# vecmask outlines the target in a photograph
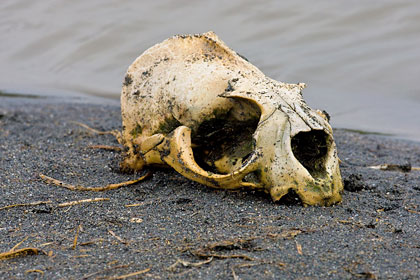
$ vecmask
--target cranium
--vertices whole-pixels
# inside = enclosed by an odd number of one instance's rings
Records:
[[[150,48],[137,58],[127,70],[121,96],[121,104],[123,127],[122,142],[128,150],[121,166],[139,171],[146,165],[168,165],[187,178],[208,186],[225,189],[248,188],[265,190],[275,202],[293,189],[305,205],[329,205],[341,201],[342,184],[337,154],[331,128],[323,114],[308,107],[300,94],[305,84],[289,84],[276,81],[267,77],[258,69],[231,49],[212,32],[199,35],[176,36]]]

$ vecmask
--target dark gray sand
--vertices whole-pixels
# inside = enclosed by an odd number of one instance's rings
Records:
[[[100,130],[121,129],[120,106],[48,98],[15,98],[2,96],[0,100],[0,253],[6,252],[22,241],[15,249],[34,248],[39,250],[36,256],[30,249],[22,250],[20,256],[0,261],[0,279],[294,279],[420,279],[420,172],[377,171],[366,167],[386,163],[420,165],[420,144],[412,142],[335,130],[335,137],[342,161],[341,170],[348,190],[344,191],[342,203],[332,207],[303,207],[292,196],[279,203],[273,203],[268,195],[262,193],[215,190],[190,181],[168,169],[150,169],[153,174],[150,178],[135,185],[100,193],[73,191],[44,183],[38,176],[43,173],[69,183],[87,186],[100,186],[136,178],[142,174],[121,174],[118,168],[120,152],[91,149],[89,145],[117,145],[113,136],[96,135],[71,122],[82,122]],[[107,200],[60,207],[59,203],[105,197]],[[34,203],[40,201],[44,204],[3,208],[9,205]]]

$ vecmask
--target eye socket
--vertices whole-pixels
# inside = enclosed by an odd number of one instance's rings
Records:
[[[330,139],[328,135],[324,131],[320,130],[312,130],[308,132],[300,132],[293,137],[292,136],[291,143],[292,151],[295,157],[307,170],[313,178],[321,178],[327,176],[326,167],[326,163],[329,144]]]
[[[226,112],[214,112],[215,117],[204,121],[199,126],[192,134],[192,143],[194,158],[198,165],[205,170],[215,173],[223,174],[227,174],[231,173],[242,165],[251,154],[255,147],[253,136],[258,124],[260,118],[261,112],[257,105],[250,101],[243,99],[234,99],[232,108]]]

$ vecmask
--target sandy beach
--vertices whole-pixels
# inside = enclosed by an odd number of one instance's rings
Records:
[[[95,134],[74,123],[80,122],[99,130],[121,129],[120,107],[117,103],[70,98],[66,99],[56,98],[0,96],[0,279],[419,279],[420,257],[420,172],[384,171],[367,168],[374,165],[393,164],[420,166],[420,143],[335,129],[334,135],[338,148],[345,189],[342,203],[331,207],[304,207],[292,196],[274,204],[268,195],[260,192],[215,190],[190,181],[169,169],[148,169],[139,174],[124,174],[119,171],[120,151],[97,149],[94,145],[118,146],[114,136]],[[74,191],[45,183],[38,175],[43,174],[71,184],[93,187],[135,179],[151,171],[151,177],[134,185],[103,192],[88,192]]]

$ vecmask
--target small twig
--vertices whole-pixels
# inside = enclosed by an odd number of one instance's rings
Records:
[[[91,273],[86,275],[81,278],[82,279],[84,280],[96,275],[100,274],[104,272],[111,271],[116,269],[129,267],[129,265],[119,265],[115,266],[103,269],[99,271]]]
[[[239,280],[240,279],[235,272],[234,268],[232,267],[231,266],[232,276],[234,280]]]
[[[366,225],[360,222],[349,220],[337,220],[339,223],[353,225],[351,226],[356,226],[360,228],[365,228],[366,226]]]
[[[101,135],[114,135],[118,132],[116,130],[106,131],[100,131],[90,127],[87,125],[76,121],[72,121],[70,122],[78,125],[96,134]]]
[[[377,279],[376,275],[373,273],[368,271],[366,272],[358,273],[353,271],[354,268],[344,267],[344,270],[351,274],[351,275],[355,276],[359,278],[368,279]]]
[[[380,164],[382,165],[368,166],[368,168],[385,171],[398,171],[405,172],[416,171],[420,171],[420,167],[413,167],[409,164],[399,165],[401,164]]]
[[[49,204],[53,202],[51,201],[38,201],[30,203],[15,204],[2,207],[0,209],[1,210],[7,209],[15,207],[30,206],[35,206],[43,204]]]
[[[295,240],[296,246],[297,251],[299,255],[300,255],[304,254],[302,252],[302,245],[300,244]]]
[[[125,205],[125,207],[135,207],[142,206],[146,204],[145,202],[141,202],[143,203],[139,203],[133,204]]]
[[[241,254],[236,254],[226,255],[211,253],[204,253],[196,251],[192,252],[190,252],[194,255],[200,257],[207,257],[207,258],[211,257],[221,259],[238,258],[250,261],[254,261],[255,259],[247,255]]]
[[[235,265],[232,267],[239,268],[246,267],[250,267],[260,265],[264,265],[268,264],[272,265],[273,264],[282,267],[286,266],[286,263],[280,262],[282,261],[274,260],[256,260],[257,262],[250,263],[250,262],[243,263]]]
[[[167,268],[169,270],[174,271],[177,265],[180,264],[185,267],[199,267],[203,265],[204,264],[210,263],[213,259],[213,257],[210,257],[210,258],[204,261],[195,263],[193,263],[183,260],[179,259],[178,258],[176,262]]]
[[[298,235],[302,233],[303,233],[303,231],[299,229],[287,229],[289,230],[285,230],[280,233],[267,233],[267,236],[271,238],[278,238],[293,239]]]
[[[113,279],[124,279],[138,275],[143,274],[149,271],[150,271],[151,268],[147,268],[147,269],[142,270],[127,274],[114,277],[110,278]]]
[[[410,213],[419,214],[420,214],[420,212],[412,209],[407,208],[409,207],[404,207],[404,209]]]
[[[53,242],[46,242],[48,243],[44,243],[40,245],[40,247],[44,247],[55,243]]]
[[[128,242],[124,240],[120,237],[115,234],[112,230],[108,230],[109,233],[119,241],[124,244],[128,244]]]
[[[14,251],[25,241],[30,237],[28,236],[26,237],[21,241],[18,243],[13,247],[9,250],[10,252]]]
[[[84,258],[92,256],[88,254],[83,254],[85,255],[79,255],[73,256],[70,258]]]
[[[125,207],[135,207],[147,205],[152,204],[155,202],[160,202],[160,199],[156,200],[152,200],[146,201],[140,203],[125,205]]]
[[[130,185],[137,183],[143,180],[151,175],[150,171],[143,176],[137,179],[123,182],[115,184],[110,184],[105,186],[97,187],[87,187],[72,185],[53,178],[47,176],[43,174],[39,174],[40,178],[46,182],[46,183],[51,184],[62,187],[72,190],[83,191],[91,191],[95,192],[106,191],[111,190]]]
[[[133,223],[142,223],[143,221],[143,219],[142,218],[134,217],[130,219],[130,222]]]
[[[111,199],[107,198],[94,198],[90,199],[85,199],[76,201],[72,201],[58,204],[57,207],[63,207],[72,206],[84,203],[96,202],[101,201],[108,201]]]
[[[73,243],[72,249],[75,250],[77,245],[77,243],[79,232],[81,228],[81,224],[80,226],[79,224],[76,230],[76,233]]]
[[[97,242],[101,242],[106,241],[102,238],[98,238],[93,240],[92,240],[81,243],[79,243],[79,246],[85,246],[97,243]]]
[[[71,122],[74,123],[92,132],[93,133],[100,135],[113,135],[120,144],[122,144],[122,136],[121,132],[117,130],[105,131],[100,131],[90,127],[85,124],[79,122],[73,121]]]
[[[45,252],[36,248],[22,248],[22,249],[0,253],[0,260],[10,259],[13,258],[29,255],[36,255],[40,253],[40,252],[46,254]]]
[[[44,271],[37,269],[28,269],[30,270],[26,270],[25,273],[25,274],[34,273],[34,272],[39,273],[42,275],[44,275]]]
[[[88,148],[95,149],[112,150],[113,151],[122,151],[122,148],[117,146],[103,145],[89,145],[91,146],[88,146]]]

